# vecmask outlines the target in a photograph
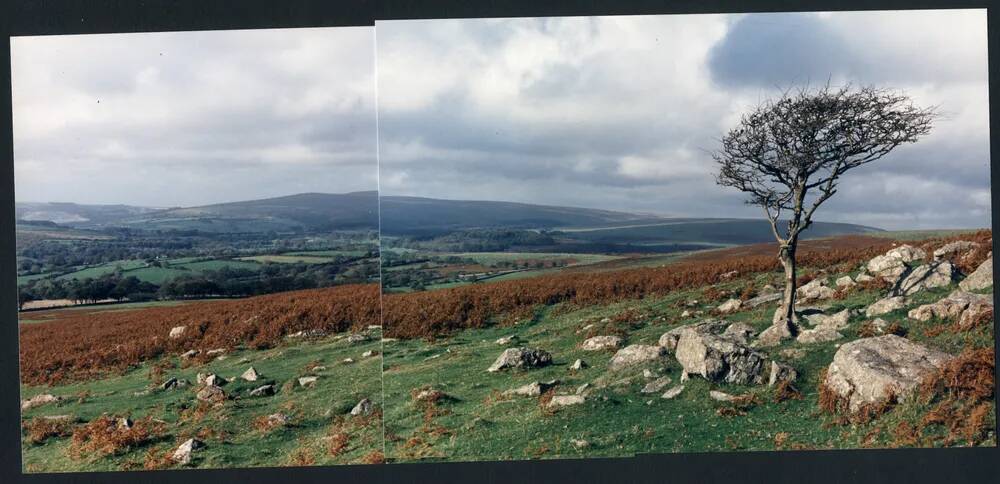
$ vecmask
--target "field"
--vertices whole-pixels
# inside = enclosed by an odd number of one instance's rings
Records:
[[[28,313],[35,319],[21,324],[22,399],[48,393],[61,399],[23,412],[23,459],[26,472],[146,469],[177,467],[230,467],[376,463],[381,461],[380,341],[377,285],[363,285],[276,294],[239,300],[94,306]],[[198,400],[198,373],[219,375],[230,382],[222,386],[227,398],[211,404]],[[188,464],[179,464],[167,458],[179,444],[192,436],[207,444]],[[132,420],[129,432],[108,434],[101,426],[121,418]],[[372,411],[356,416],[348,414],[365,397],[374,404]],[[251,397],[248,392],[265,384],[274,384],[274,396]],[[254,383],[236,378],[251,366],[261,375]],[[170,330],[181,325],[186,328],[180,338],[168,338]],[[174,377],[183,384],[168,389],[160,386]],[[298,378],[316,376],[314,383],[301,384]],[[360,342],[347,339],[348,334],[365,335]],[[179,356],[193,349],[198,353],[192,357]]]
[[[791,340],[766,350],[769,355],[795,368],[799,376],[792,387],[749,386],[712,382],[698,377],[682,382],[680,364],[673,359],[653,375],[608,370],[613,351],[585,351],[579,345],[590,336],[610,334],[624,338],[624,344],[656,345],[665,331],[706,318],[728,297],[750,297],[766,285],[780,282],[773,247],[764,244],[694,254],[664,267],[594,272],[584,271],[405,294],[384,295],[384,387],[387,457],[391,462],[489,460],[626,456],[638,453],[995,445],[993,385],[993,321],[961,331],[949,320],[918,321],[907,317],[906,309],[880,316],[908,339],[959,356],[965,377],[981,383],[950,380],[862,419],[829,410],[820,382],[840,344],[869,335],[864,315],[852,315],[840,341],[807,344]],[[800,254],[802,278],[857,276],[859,264],[893,247],[893,239],[857,236],[810,242]],[[486,372],[505,347],[542,348],[553,355],[553,364],[538,369]],[[826,314],[862,310],[883,295],[884,287],[859,285],[820,303]],[[776,302],[724,316],[727,322],[745,322],[757,333],[769,326]],[[929,250],[961,237],[991,247],[989,231],[938,239],[906,239]],[[640,390],[663,375],[672,380],[665,388],[684,385],[682,393],[670,400]],[[503,393],[530,383],[554,381],[556,385],[539,396],[517,396]],[[906,308],[936,301],[956,288],[941,287],[914,294]],[[584,403],[555,409],[547,405],[555,395],[586,395]],[[987,256],[985,248],[960,264],[966,274]],[[708,397],[711,390],[738,396],[733,402],[720,402]],[[569,368],[579,358],[590,366],[579,370]]]

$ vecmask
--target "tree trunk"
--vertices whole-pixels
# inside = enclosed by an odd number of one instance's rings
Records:
[[[779,259],[784,269],[785,279],[784,293],[781,308],[783,312],[782,319],[775,324],[786,324],[793,335],[797,333],[796,316],[794,311],[796,290],[796,265],[795,254],[796,248],[793,240],[780,248]]]

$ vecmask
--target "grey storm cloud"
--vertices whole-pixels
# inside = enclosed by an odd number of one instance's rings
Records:
[[[66,201],[82,203],[119,203],[154,206],[186,206],[287,195],[304,192],[344,192],[377,189],[377,174],[373,30],[369,27],[156,33],[14,38],[12,44],[15,192],[18,201]]]
[[[742,194],[716,186],[710,152],[743,112],[788,88],[819,85],[870,84],[906,92],[919,104],[936,106],[942,114],[930,136],[844,178],[840,191],[819,213],[822,220],[853,222],[888,228],[980,227],[990,225],[989,149],[985,14],[984,10],[723,15],[393,21],[377,23],[380,189],[386,194],[568,205],[685,216],[760,216],[760,209],[742,204]]]

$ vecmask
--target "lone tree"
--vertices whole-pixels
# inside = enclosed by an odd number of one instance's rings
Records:
[[[760,206],[765,213],[779,246],[777,256],[784,269],[785,282],[780,319],[776,316],[774,326],[768,330],[783,338],[795,335],[798,330],[794,308],[796,293],[796,251],[800,236],[811,224],[817,208],[837,192],[840,177],[848,171],[879,159],[900,145],[915,142],[930,131],[936,115],[934,108],[917,108],[906,94],[873,87],[852,87],[832,88],[828,86],[814,90],[804,89],[784,93],[779,99],[766,101],[742,117],[738,125],[722,138],[720,148],[712,157],[721,166],[716,180],[719,185],[735,188],[749,195],[746,203]]]

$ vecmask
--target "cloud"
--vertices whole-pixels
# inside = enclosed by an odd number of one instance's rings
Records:
[[[341,192],[376,189],[377,183],[373,33],[371,27],[24,37],[11,39],[16,199],[24,201],[69,201],[83,203],[122,203],[157,206],[195,205],[308,192]]]
[[[491,199],[697,216],[761,216],[758,208],[745,206],[739,193],[716,186],[710,152],[745,111],[792,85],[834,83],[874,84],[906,91],[921,105],[936,105],[943,114],[930,136],[844,178],[841,193],[818,213],[822,219],[859,222],[889,228],[920,228],[988,225],[989,149],[985,12],[981,10],[826,13],[392,21],[378,22],[376,39],[381,189],[388,195],[411,195],[463,199]],[[930,183],[908,183],[904,194],[896,188],[907,180],[934,180]]]

